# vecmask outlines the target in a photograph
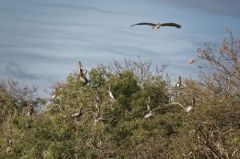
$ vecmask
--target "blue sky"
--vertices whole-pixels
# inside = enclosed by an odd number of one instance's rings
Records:
[[[106,64],[110,63],[113,59],[117,59],[121,60],[125,58],[135,59],[139,56],[143,59],[150,60],[155,64],[169,64],[168,71],[174,76],[182,75],[186,77],[196,77],[197,69],[196,67],[187,63],[188,60],[196,55],[196,49],[202,46],[204,42],[212,41],[218,44],[225,33],[225,27],[231,28],[234,34],[239,38],[240,24],[240,1],[236,0],[134,0],[43,0],[0,0],[0,76],[1,79],[13,78],[27,85],[34,85],[39,87],[42,93],[44,89],[48,90],[58,81],[63,81],[68,74],[76,70],[78,60],[81,60],[86,68],[90,68],[102,63]],[[153,31],[150,27],[144,26],[129,27],[131,25],[142,21],[147,22],[176,22],[182,25],[182,29],[168,28],[168,27]]]

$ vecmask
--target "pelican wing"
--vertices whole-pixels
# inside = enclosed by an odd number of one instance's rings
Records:
[[[145,22],[141,22],[143,23],[138,23],[130,26],[132,27],[138,25],[146,25],[155,26],[157,24]]]
[[[169,26],[179,28],[181,28],[181,25],[176,23],[161,23],[161,26]]]
[[[192,109],[192,106],[189,106],[185,108],[185,111],[188,112]]]
[[[72,113],[71,117],[74,118],[79,116],[80,114],[80,112],[78,112],[73,114]]]

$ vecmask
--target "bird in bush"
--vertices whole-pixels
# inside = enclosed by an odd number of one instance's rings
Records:
[[[87,83],[88,82],[88,78],[87,80],[85,73],[87,72],[87,70],[84,74],[83,70],[83,66],[81,62],[82,61],[77,62],[79,63],[79,67],[77,71],[78,76],[79,74],[79,78],[83,83]]]
[[[12,147],[13,143],[14,142],[10,139],[8,139],[7,142],[10,147]]]
[[[151,109],[150,104],[151,100],[149,95],[147,103],[147,107],[148,111],[147,109],[148,113],[144,116],[144,118],[148,118],[154,115],[154,114]]]
[[[195,98],[192,98],[192,100],[191,105],[188,105],[185,109],[186,112],[189,112],[195,104]]]
[[[148,111],[151,111],[150,103],[151,101],[151,97],[149,95],[147,102],[147,107]]]
[[[180,88],[182,84],[181,77],[180,75],[178,78],[178,81],[175,86],[177,87],[175,88]]]
[[[181,28],[181,25],[176,23],[152,23],[146,22],[143,22],[139,23],[131,25],[131,27],[138,25],[148,25],[153,27],[151,28],[156,30],[163,26],[175,27],[179,29]]]
[[[144,118],[148,118],[152,116],[153,116],[153,112],[150,110],[144,117]]]
[[[75,113],[71,115],[71,118],[78,118],[82,116],[83,112],[82,113],[82,108],[81,106],[79,112]]]
[[[34,107],[32,103],[30,103],[29,106],[27,114],[29,116],[33,115],[34,111]]]
[[[13,142],[11,139],[7,139],[7,143],[8,147],[6,148],[5,152],[8,153],[12,150]]]
[[[81,62],[81,61],[78,62],[79,66],[77,72],[80,76],[83,76],[83,66]]]
[[[10,152],[12,148],[11,147],[7,147],[6,151],[4,152],[9,153]]]
[[[114,95],[111,90],[111,86],[109,84],[109,88],[108,91],[109,95],[112,100],[116,100],[115,96]]]
[[[87,83],[87,80],[85,76],[80,76],[80,80],[84,83]]]
[[[52,100],[54,100],[56,98],[56,94],[54,94],[56,93],[52,94],[51,99]]]
[[[99,122],[103,124],[103,123],[107,121],[102,114],[98,116],[96,113],[94,116],[94,125],[95,125]]]
[[[195,103],[195,98],[192,98],[191,103],[192,104],[185,107],[181,104],[177,102],[173,102],[169,104],[173,105],[177,105],[184,109],[187,113],[188,112],[194,107]]]

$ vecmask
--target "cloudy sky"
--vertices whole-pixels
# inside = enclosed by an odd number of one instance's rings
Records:
[[[202,46],[204,42],[212,41],[218,44],[225,33],[225,27],[231,28],[234,34],[239,38],[240,24],[240,1],[238,0],[136,0],[40,0],[0,0],[0,79],[14,78],[27,85],[34,85],[39,87],[42,93],[44,89],[48,90],[58,81],[63,81],[68,74],[76,70],[78,60],[82,61],[84,65],[88,69],[101,63],[106,64],[110,63],[113,59],[117,59],[121,60],[125,58],[135,59],[139,56],[143,59],[150,60],[155,64],[169,64],[168,71],[175,76],[182,75],[186,77],[196,77],[196,67],[188,64],[187,61],[196,55],[196,49]],[[149,27],[145,26],[130,27],[133,23],[143,22],[176,22],[182,24],[182,29],[170,28],[166,27],[159,30],[153,30]]]

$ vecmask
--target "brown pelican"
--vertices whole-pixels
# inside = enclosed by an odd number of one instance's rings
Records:
[[[176,23],[155,23],[141,22],[142,23],[138,23],[130,26],[132,27],[138,25],[147,25],[152,26],[152,29],[156,29],[154,30],[158,29],[163,26],[168,26],[172,27],[181,28],[181,25]]]
[[[82,113],[82,108],[81,106],[79,112],[75,113],[71,115],[71,118],[78,118],[82,116],[83,112]]]

